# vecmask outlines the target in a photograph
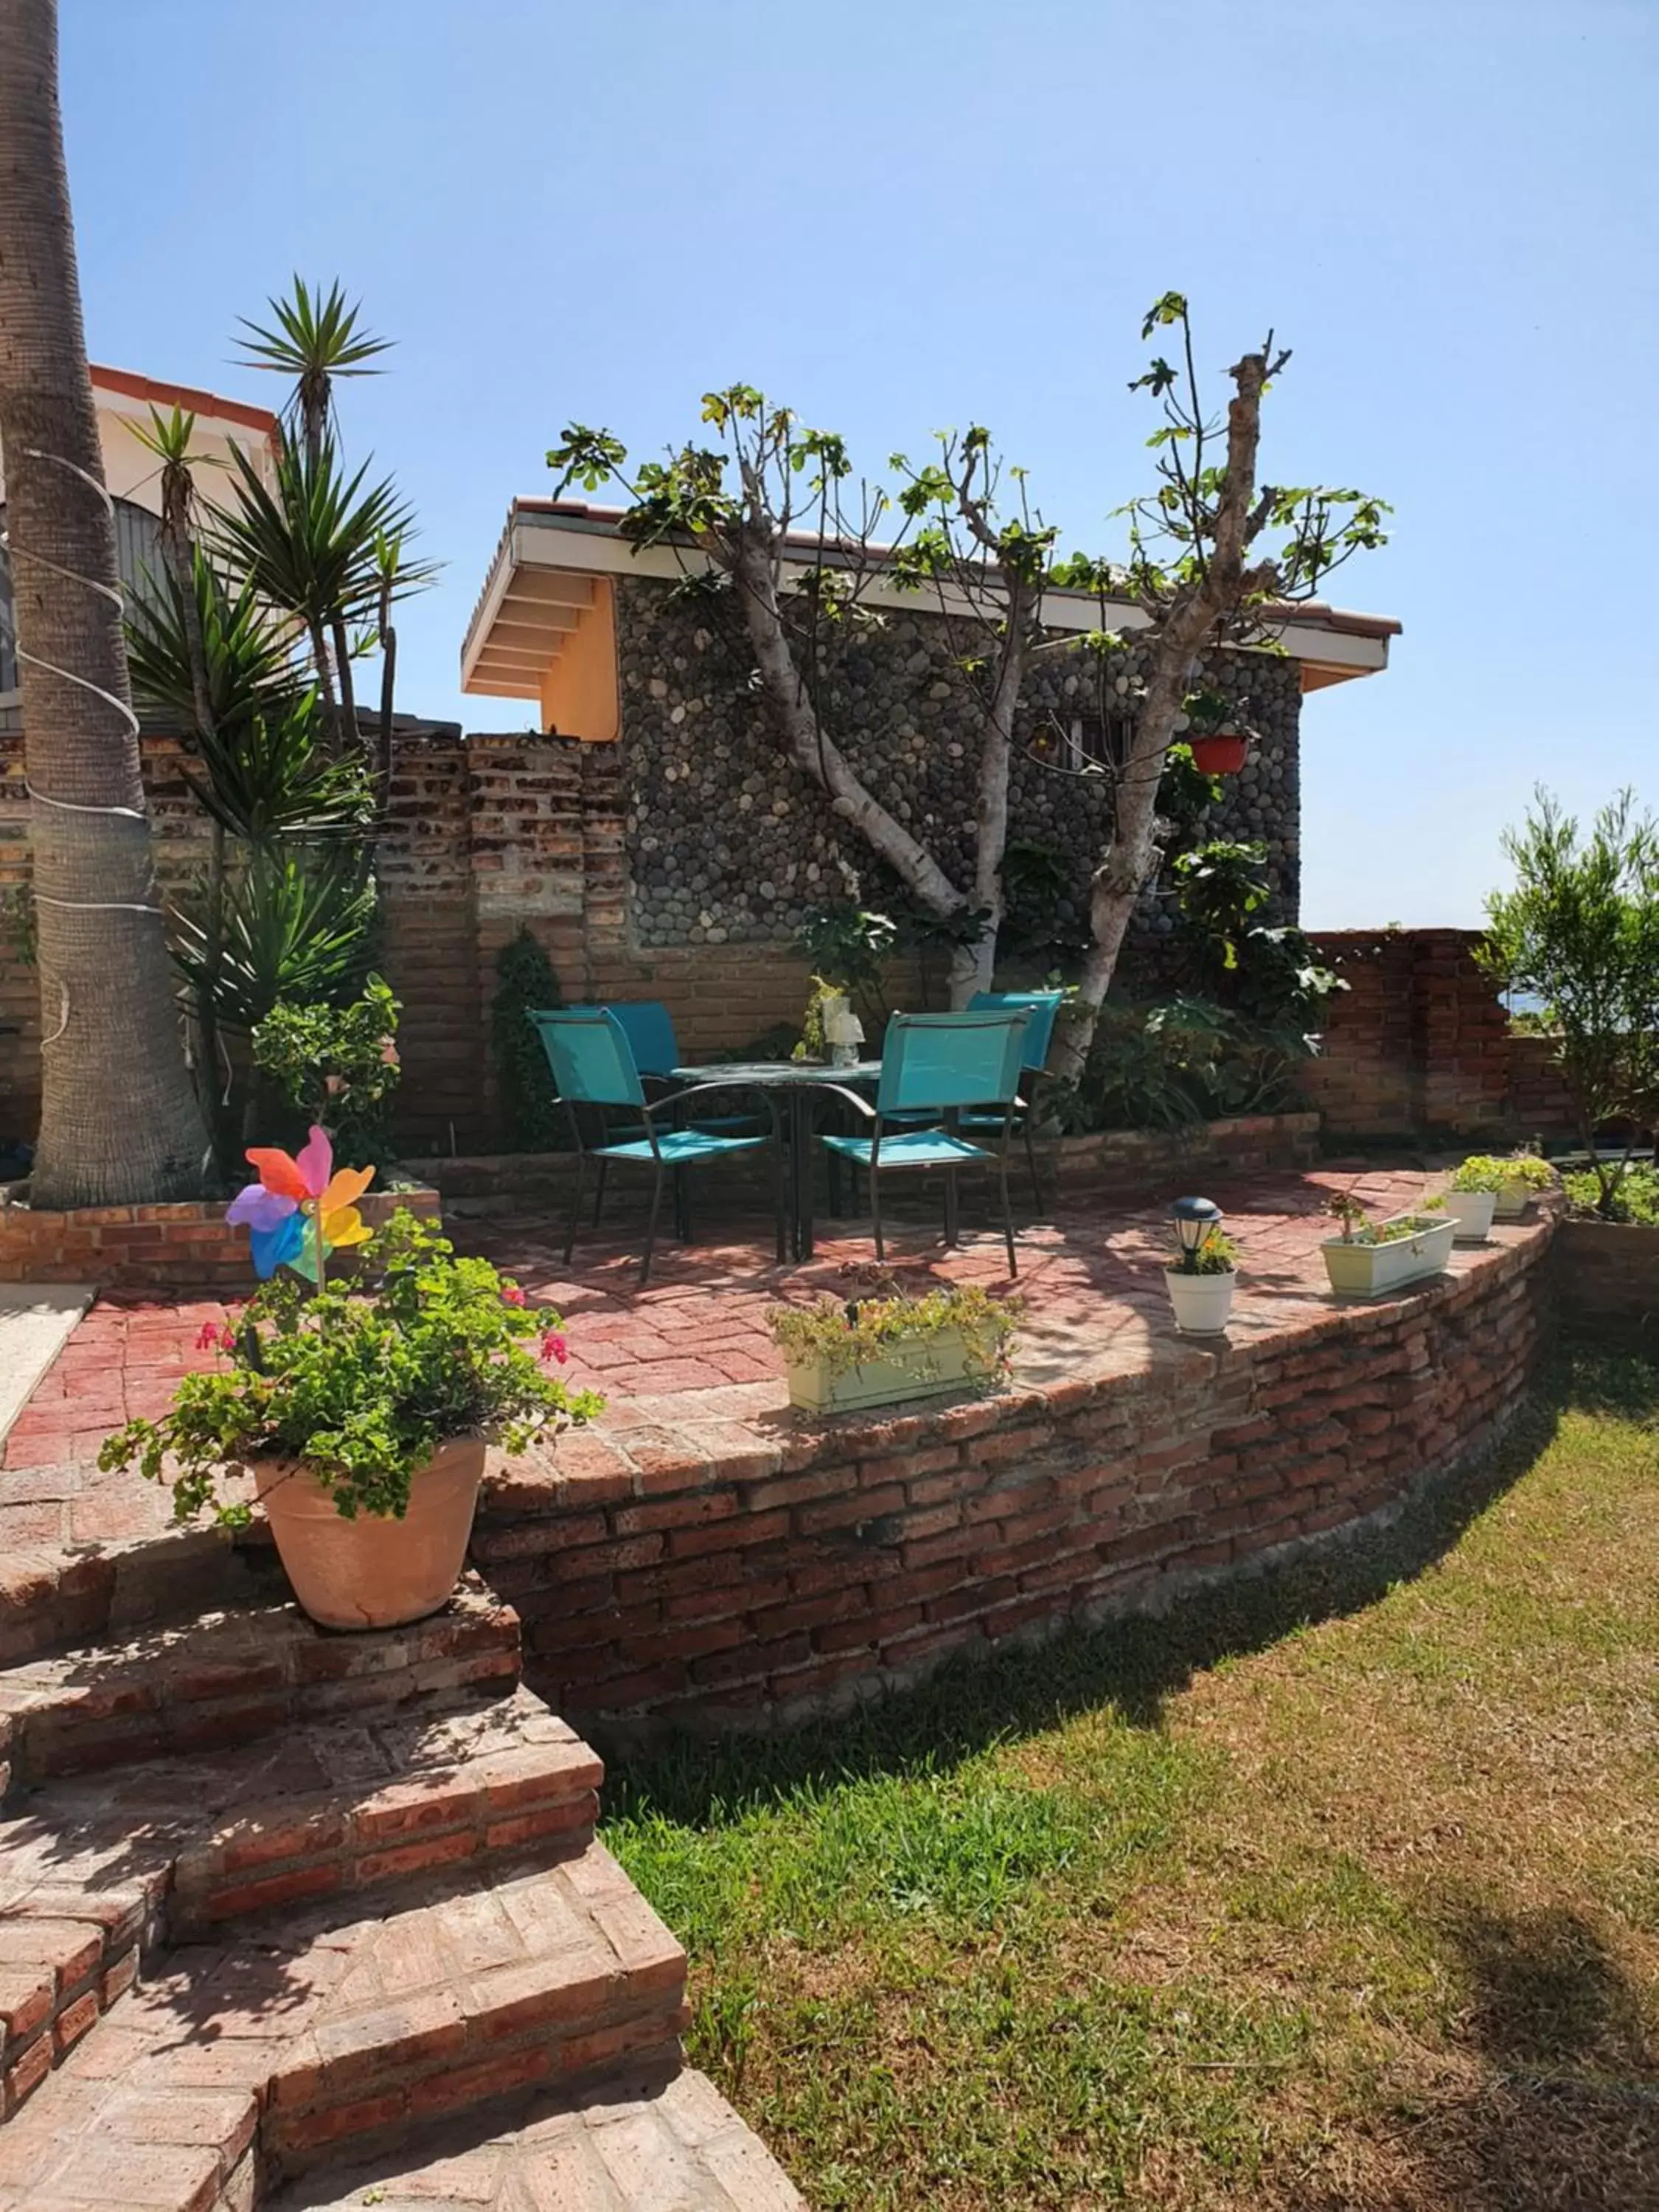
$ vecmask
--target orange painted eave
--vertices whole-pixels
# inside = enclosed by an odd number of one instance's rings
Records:
[[[192,387],[111,367],[90,363],[90,375],[94,388],[137,399],[158,407],[177,407],[189,413],[237,424],[275,441],[279,434],[279,420],[274,411],[225,398],[202,388]]]

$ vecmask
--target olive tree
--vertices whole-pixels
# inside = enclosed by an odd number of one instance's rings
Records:
[[[1261,401],[1291,356],[1272,336],[1234,362],[1224,419],[1206,412],[1186,296],[1170,291],[1155,302],[1142,323],[1143,343],[1162,329],[1175,332],[1175,363],[1159,355],[1129,386],[1158,402],[1164,419],[1147,442],[1157,454],[1157,489],[1119,510],[1127,525],[1128,551],[1122,560],[1073,559],[1055,571],[1054,580],[1097,592],[1103,623],[1092,643],[1106,652],[1123,641],[1110,623],[1132,623],[1141,665],[1124,753],[1115,770],[1110,842],[1093,870],[1090,898],[1090,939],[1074,1008],[1059,1045],[1059,1073],[1075,1081],[1084,1069],[1136,904],[1158,866],[1162,830],[1157,800],[1170,750],[1202,686],[1206,658],[1223,647],[1281,650],[1285,620],[1354,553],[1384,544],[1384,503],[1351,489],[1258,484]]]
[[[939,434],[936,456],[915,467],[901,453],[890,458],[900,486],[894,496],[858,478],[841,436],[810,427],[751,386],[738,386],[704,395],[701,416],[714,442],[694,442],[630,467],[627,448],[608,431],[573,423],[547,456],[562,489],[574,480],[592,492],[615,484],[630,502],[622,528],[638,547],[665,545],[679,555],[689,581],[724,590],[752,661],[769,717],[787,757],[811,779],[951,944],[950,988],[953,1006],[990,982],[1004,902],[1001,867],[1007,838],[1009,779],[1023,682],[1042,639],[1042,602],[1056,534],[1029,506],[1023,472],[1002,467],[985,428]],[[835,636],[878,617],[869,602],[875,585],[927,593],[968,635],[961,663],[973,678],[981,708],[971,872],[963,881],[883,801],[850,760],[823,677]]]
[[[1550,793],[1540,789],[1522,829],[1505,832],[1502,847],[1515,869],[1515,887],[1488,897],[1486,939],[1477,957],[1506,987],[1537,995],[1575,1106],[1579,1134],[1595,1162],[1601,1212],[1612,1215],[1629,1157],[1601,1158],[1595,1148],[1597,1129],[1613,1121],[1650,1121],[1659,1109],[1659,827],[1626,790],[1599,811],[1587,836]]]

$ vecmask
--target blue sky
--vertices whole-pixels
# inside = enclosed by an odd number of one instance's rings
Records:
[[[607,422],[638,447],[683,436],[708,386],[750,380],[845,434],[873,469],[942,423],[988,422],[1071,545],[1110,548],[1107,510],[1148,479],[1146,401],[1130,398],[1142,310],[1170,286],[1192,297],[1203,362],[1219,371],[1271,324],[1296,356],[1270,400],[1262,461],[1273,480],[1353,482],[1395,503],[1395,543],[1345,570],[1334,598],[1404,621],[1389,673],[1312,696],[1304,714],[1305,918],[1315,926],[1473,922],[1501,869],[1498,838],[1540,778],[1586,811],[1627,781],[1655,805],[1659,582],[1650,456],[1659,354],[1653,226],[1659,199],[1659,6],[1652,0],[841,0],[829,9],[762,0],[609,0],[582,9],[524,0],[149,0],[141,8],[69,0],[63,11],[64,109],[89,348],[95,359],[259,399],[275,381],[232,366],[234,324],[299,271],[342,278],[398,346],[390,374],[343,394],[349,438],[400,476],[444,579],[403,617],[401,705],[486,728],[515,725],[513,702],[460,698],[457,653],[511,495],[549,490],[544,453],[567,418]]]

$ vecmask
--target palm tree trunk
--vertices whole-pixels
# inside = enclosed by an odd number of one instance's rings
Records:
[[[123,638],[112,511],[107,501],[85,349],[58,104],[56,0],[0,0],[0,194],[8,210],[0,264],[0,410],[32,826],[42,1011],[43,1105],[32,1197],[45,1206],[151,1201],[192,1195],[201,1190],[206,1139],[186,1065],[155,882]]]

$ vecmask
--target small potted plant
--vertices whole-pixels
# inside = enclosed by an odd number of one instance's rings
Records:
[[[350,1631],[388,1627],[424,1617],[447,1601],[461,1568],[489,1439],[521,1449],[534,1434],[591,1417],[603,1401],[556,1376],[568,1352],[556,1312],[528,1309],[523,1292],[482,1259],[457,1257],[441,1234],[401,1207],[372,1239],[337,1202],[339,1178],[330,1178],[315,1197],[278,1221],[298,1220],[305,1246],[260,1268],[268,1279],[232,1324],[204,1328],[200,1348],[219,1352],[214,1370],[185,1376],[161,1420],[134,1420],[106,1440],[99,1458],[105,1471],[131,1467],[172,1486],[177,1519],[208,1508],[232,1526],[252,1518],[246,1501],[221,1495],[223,1477],[251,1476],[298,1601],[322,1626]],[[360,1247],[350,1279],[327,1278],[326,1256],[342,1244]]]
[[[1245,702],[1235,702],[1225,694],[1209,686],[1188,695],[1182,704],[1187,721],[1186,738],[1197,769],[1207,776],[1238,774],[1246,763],[1250,732],[1237,718]]]
[[[1454,1241],[1460,1243],[1487,1241],[1498,1199],[1509,1178],[1510,1163],[1486,1156],[1470,1156],[1454,1171],[1446,1189],[1435,1202],[1455,1223]]]
[[[949,1285],[914,1297],[896,1290],[888,1296],[842,1303],[827,1296],[811,1305],[774,1307],[766,1316],[769,1330],[783,1355],[792,1405],[813,1413],[837,1413],[905,1401],[993,1381],[1007,1372],[1010,1346],[1024,1308],[1022,1300],[994,1296],[977,1285]]]
[[[1225,1333],[1237,1280],[1237,1247],[1221,1231],[1222,1212],[1212,1201],[1200,1198],[1184,1198],[1175,1200],[1170,1210],[1176,1230],[1177,1250],[1165,1266],[1165,1278],[1178,1329],[1184,1334],[1215,1335]]]
[[[1493,1218],[1503,1222],[1522,1219],[1530,1203],[1541,1194],[1557,1185],[1556,1170],[1542,1158],[1534,1152],[1520,1152],[1514,1155],[1481,1163],[1501,1170],[1503,1178],[1498,1191]]]
[[[1327,1207],[1342,1224],[1340,1237],[1324,1240],[1321,1247],[1333,1291],[1343,1296],[1376,1297],[1443,1272],[1449,1261],[1457,1224],[1448,1212],[1421,1210],[1405,1212],[1372,1224],[1350,1192],[1335,1194]]]

